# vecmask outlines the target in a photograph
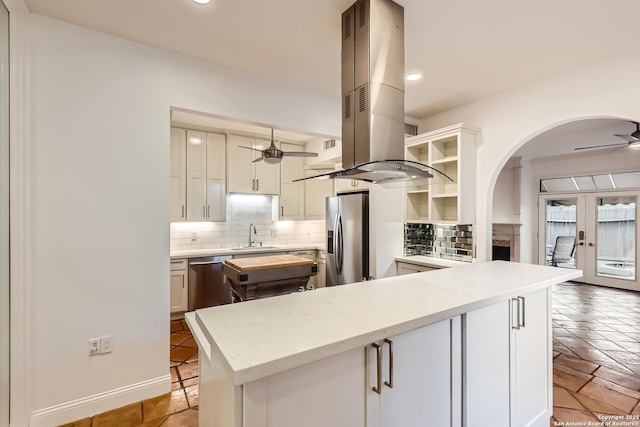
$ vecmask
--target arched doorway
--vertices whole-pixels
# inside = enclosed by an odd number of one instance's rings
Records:
[[[533,137],[520,147],[506,163],[496,181],[493,192],[493,205],[494,243],[496,238],[496,226],[506,222],[511,223],[522,232],[518,255],[523,262],[544,264],[550,262],[556,239],[549,238],[546,218],[540,222],[540,212],[537,206],[541,192],[540,180],[544,178],[564,179],[564,183],[590,179],[585,177],[640,170],[640,150],[629,147],[626,140],[616,135],[627,135],[635,131],[636,125],[625,118],[595,118],[570,121],[551,128]],[[604,247],[603,243],[612,235],[601,234],[599,246],[596,240],[598,223],[600,223],[600,232],[604,233],[603,218],[597,219],[599,215],[604,215],[603,208],[610,205],[607,215],[616,210],[622,212],[625,208],[612,208],[611,206],[621,204],[628,207],[625,216],[635,209],[634,202],[617,198],[612,191],[620,189],[614,184],[602,192],[610,194],[588,196],[595,206],[589,208],[589,217],[593,218],[588,237],[595,237],[589,241],[580,239],[580,230],[584,234],[587,230],[575,229],[576,248],[571,255],[577,256],[581,251],[599,253],[590,264],[581,259],[578,266],[573,266],[590,272],[587,282],[630,289],[638,289],[637,273],[634,280],[610,281],[611,269],[618,265],[627,266],[637,263],[638,230],[632,231],[632,251],[627,251],[623,254],[614,247]],[[572,192],[585,193],[577,188],[600,191],[596,185],[588,187],[584,183],[582,187],[560,186],[553,188],[555,194],[546,193],[551,204],[563,205],[557,201]],[[617,253],[620,259],[606,259],[602,256],[604,252]],[[607,147],[588,149],[580,148],[611,144]],[[620,193],[616,195],[633,198],[638,196]],[[617,245],[618,241],[609,242],[608,246]],[[566,262],[559,265],[566,267],[572,264]],[[640,188],[625,188],[632,192]],[[639,213],[635,210],[634,222]],[[587,217],[583,210],[582,219]],[[547,244],[551,246],[547,252]]]

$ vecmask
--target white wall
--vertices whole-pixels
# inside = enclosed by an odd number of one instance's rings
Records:
[[[31,105],[31,157],[30,164],[32,252],[31,325],[31,425],[61,424],[169,390],[168,365],[169,339],[169,108],[173,106],[332,136],[340,133],[340,99],[267,81],[35,15],[30,15]],[[114,353],[90,358],[88,354],[88,339],[113,334]]]
[[[504,223],[516,224],[520,223],[520,211],[521,207],[520,198],[520,177],[521,171],[520,162],[520,158],[512,158],[503,168],[500,172],[495,185],[493,204],[493,223]]]
[[[517,148],[538,134],[557,125],[578,119],[601,117],[612,117],[640,121],[640,106],[636,94],[640,93],[640,81],[635,72],[640,66],[640,47],[618,55],[518,88],[427,118],[421,122],[421,131],[431,130],[462,122],[482,129],[481,143],[477,146],[477,188],[478,194],[476,210],[477,255],[479,262],[490,258],[492,207],[493,190],[499,172]]]

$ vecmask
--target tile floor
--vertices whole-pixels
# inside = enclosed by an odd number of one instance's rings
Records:
[[[181,320],[171,321],[170,350],[170,370],[172,381],[172,391],[164,395],[120,408],[69,424],[62,427],[188,427],[198,427],[198,359],[197,346],[185,321]]]
[[[553,319],[554,368],[554,415],[550,421],[551,426],[593,422],[598,422],[598,415],[640,415],[640,293],[586,285],[568,284],[554,286]],[[149,400],[137,403],[70,424],[63,427],[129,427],[139,426],[158,427],[197,427],[198,403],[198,356],[195,342],[184,320],[171,321],[170,371],[172,378],[172,392]],[[640,427],[640,421],[631,420],[630,426]]]
[[[617,421],[629,423],[624,425],[640,427],[640,293],[587,285],[565,284],[554,286],[553,291],[554,399],[554,412],[550,426],[568,425],[571,421],[576,425],[596,425],[607,415],[630,416]]]

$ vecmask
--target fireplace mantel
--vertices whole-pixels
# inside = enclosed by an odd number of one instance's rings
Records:
[[[510,261],[519,262],[520,258],[520,229],[523,224],[513,223],[492,223],[492,246],[509,247],[510,249]]]

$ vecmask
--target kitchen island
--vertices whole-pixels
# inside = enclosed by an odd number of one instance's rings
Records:
[[[204,309],[187,314],[187,321],[199,345],[200,387],[200,425],[222,427],[354,426],[435,425],[472,426],[501,426],[548,425],[552,404],[551,286],[581,276],[581,271],[497,261],[371,281]]]

